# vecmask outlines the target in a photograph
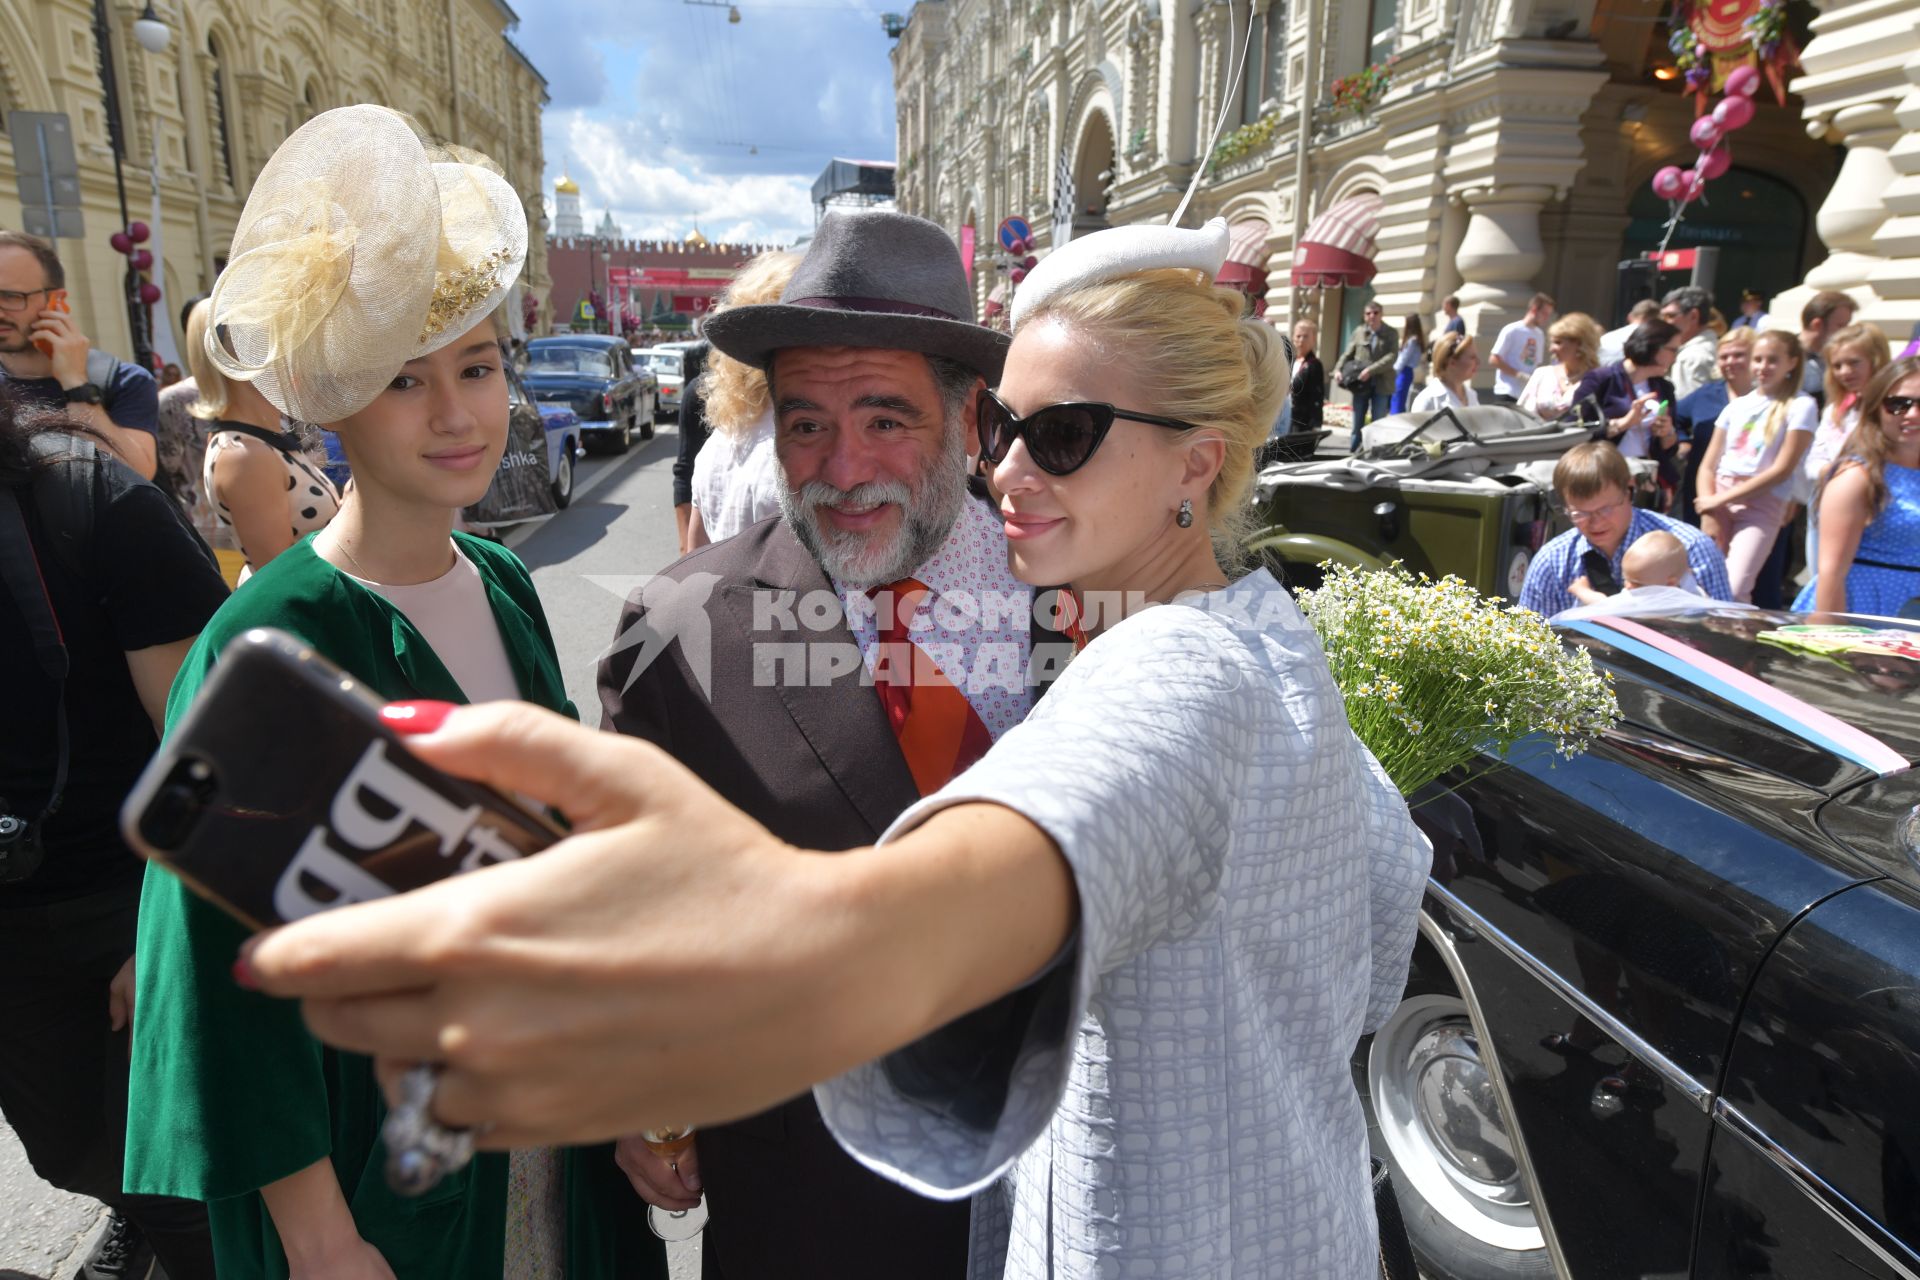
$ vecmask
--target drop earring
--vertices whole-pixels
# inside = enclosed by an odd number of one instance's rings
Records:
[[[1183,499],[1180,504],[1176,518],[1177,525],[1181,528],[1190,528],[1193,523],[1192,499]]]

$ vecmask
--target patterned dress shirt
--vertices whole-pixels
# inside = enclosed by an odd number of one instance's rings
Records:
[[[1016,578],[1010,569],[1003,524],[992,505],[969,495],[945,543],[912,573],[930,591],[912,623],[911,639],[960,688],[995,740],[1021,721],[1032,707],[1032,690],[1027,682],[1033,588]],[[880,641],[874,602],[865,590],[835,582],[843,610],[871,678],[878,662]]]
[[[1546,543],[1530,564],[1517,604],[1549,618],[1580,603],[1568,589],[1570,583],[1584,575],[1583,556],[1594,547],[1578,528],[1566,531]],[[1622,563],[1627,548],[1644,533],[1666,531],[1680,540],[1686,548],[1690,568],[1700,592],[1717,601],[1731,601],[1732,595],[1724,557],[1712,539],[1699,529],[1650,510],[1636,507],[1626,534],[1610,559],[1614,580],[1624,582]]]
[[[1348,1066],[1354,1043],[1396,1007],[1402,993],[1431,853],[1401,798],[1351,732],[1316,635],[1264,570],[1212,595],[1140,611],[1097,636],[1029,716],[972,768],[901,816],[883,842],[949,805],[985,799],[1022,813],[1051,835],[1072,868],[1080,906],[1079,929],[1060,959],[1029,986],[982,1011],[1029,1010],[1000,1020],[999,1042],[960,1033],[978,1014],[815,1089],[826,1123],[856,1159],[920,1193],[951,1199],[976,1193],[970,1273],[976,1280],[1360,1279],[1376,1272],[1366,1121]]]

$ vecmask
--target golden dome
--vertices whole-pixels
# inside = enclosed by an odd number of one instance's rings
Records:
[[[684,238],[683,243],[691,247],[702,248],[710,247],[710,241],[696,228]]]
[[[556,181],[555,188],[556,193],[577,195],[581,193],[579,186],[564,174]]]

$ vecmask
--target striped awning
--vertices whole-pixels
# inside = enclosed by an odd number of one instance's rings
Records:
[[[1326,288],[1365,284],[1373,278],[1379,215],[1384,203],[1379,194],[1367,193],[1344,199],[1321,211],[1309,224],[1295,248],[1291,274],[1294,288]]]
[[[1233,225],[1230,232],[1230,245],[1225,264],[1216,279],[1218,283],[1225,285],[1247,284],[1264,273],[1267,256],[1266,242],[1270,234],[1269,223],[1261,219],[1246,219]]]

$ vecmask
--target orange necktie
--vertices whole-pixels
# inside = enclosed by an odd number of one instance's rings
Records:
[[[910,637],[910,623],[930,593],[924,584],[910,577],[872,590],[878,621],[889,623],[878,630],[882,647],[874,684],[920,794],[930,794],[984,755],[993,742],[989,731],[962,691]],[[890,596],[892,607],[890,619],[884,606]]]

